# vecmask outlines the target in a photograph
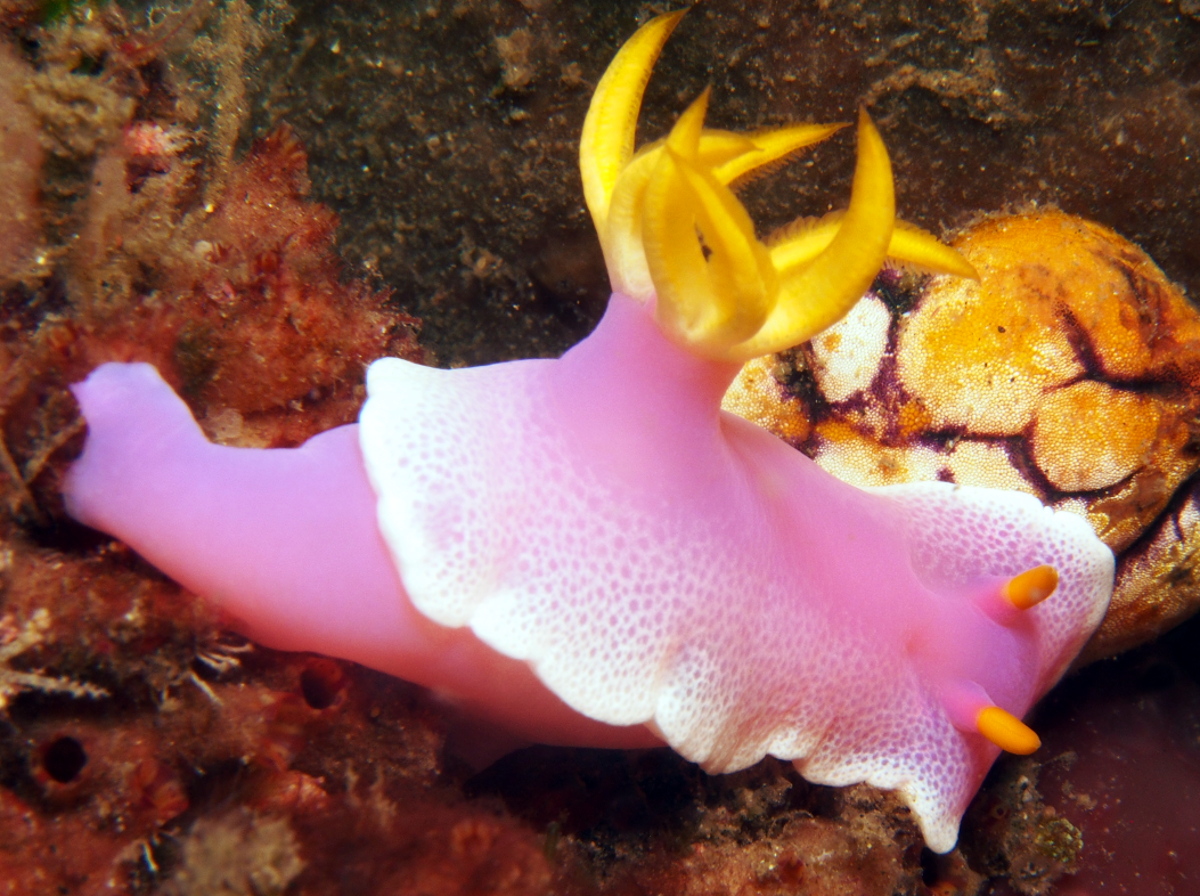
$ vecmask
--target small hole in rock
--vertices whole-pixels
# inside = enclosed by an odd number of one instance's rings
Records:
[[[304,700],[312,709],[321,710],[329,708],[337,699],[343,685],[341,671],[335,664],[310,666],[302,672],[300,678],[300,687]]]
[[[77,778],[86,764],[88,757],[80,742],[70,736],[62,736],[49,743],[44,750],[42,759],[43,767],[49,777],[60,783],[69,783]]]

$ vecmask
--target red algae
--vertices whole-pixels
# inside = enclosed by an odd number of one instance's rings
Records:
[[[289,130],[282,127],[254,144],[246,158],[230,171],[220,195],[209,199],[196,218],[189,218],[186,239],[173,231],[170,239],[176,255],[143,275],[142,321],[104,306],[85,316],[87,346],[82,351],[89,367],[102,360],[150,359],[189,396],[212,408],[251,414],[337,397],[344,401],[343,415],[352,416],[360,399],[353,390],[368,362],[384,354],[417,357],[411,331],[415,321],[387,308],[388,292],[371,290],[363,281],[341,279],[341,264],[332,248],[337,219],[327,208],[307,202],[307,159]],[[149,154],[123,140],[116,154],[129,196],[146,169],[145,159],[171,152],[169,139],[163,149],[155,144]],[[80,277],[111,283],[112,247],[120,242],[84,231],[93,257]],[[89,230],[126,230],[131,223],[101,208],[102,222]],[[138,324],[156,331],[152,342],[139,337]],[[308,420],[304,428],[318,431],[321,422]],[[129,263],[123,255],[115,263]]]

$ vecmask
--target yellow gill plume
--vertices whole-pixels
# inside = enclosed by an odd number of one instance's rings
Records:
[[[924,231],[895,220],[891,167],[881,139],[866,113],[859,113],[858,156],[849,209],[817,220],[803,220],[778,231],[765,243],[757,239],[749,215],[728,186],[838,131],[843,124],[800,125],[746,134],[703,128],[709,93],[705,91],[681,116],[668,137],[634,152],[636,120],[651,69],[684,12],[673,12],[648,21],[621,48],[596,88],[581,135],[580,164],[586,201],[599,235],[613,289],[645,302],[653,300],[656,319],[666,333],[699,354],[717,360],[740,361],[796,345],[836,322],[855,304],[888,257],[926,270],[974,277],[974,270],[961,256]]]

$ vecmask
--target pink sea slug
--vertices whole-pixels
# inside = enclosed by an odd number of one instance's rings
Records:
[[[1018,719],[1059,678],[1103,615],[1112,587],[1113,557],[1081,518],[1049,510],[1028,495],[935,482],[864,491],[840,482],[770,434],[718,408],[741,361],[809,339],[852,307],[887,257],[966,276],[971,267],[927,234],[895,221],[891,169],[877,131],[860,115],[858,162],[849,209],[760,241],[728,183],[838,129],[814,124],[745,135],[703,128],[707,93],[687,109],[666,139],[632,152],[636,115],[650,70],[679,15],[652,20],[624,46],[597,88],[581,139],[585,194],[605,251],[615,294],[595,332],[558,360],[530,360],[445,372],[386,357],[370,366],[360,423],[320,434],[298,449],[242,450],[208,443],[185,405],[148,365],[102,365],[74,389],[90,429],[84,453],[70,471],[64,495],[75,518],[122,539],[182,584],[226,609],[242,632],[268,646],[341,656],[431,687],[526,738],[557,744],[635,746],[663,742],[715,773],[744,768],[768,754],[793,761],[807,779],[836,786],[864,781],[900,792],[936,851],[952,849],[962,813],[1000,748],[1030,752],[1039,741]]]

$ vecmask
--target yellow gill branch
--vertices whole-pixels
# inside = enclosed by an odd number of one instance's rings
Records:
[[[804,342],[838,320],[854,305],[887,258],[925,270],[974,277],[975,271],[962,257],[921,229],[895,221],[892,173],[882,139],[865,113],[859,113],[859,148],[850,208],[815,221],[799,220],[761,243],[746,210],[727,186],[770,168],[798,150],[830,136],[844,124],[799,125],[747,134],[703,128],[708,90],[687,108],[667,137],[634,152],[635,122],[652,67],[683,12],[656,17],[641,28],[620,50],[596,89],[581,138],[580,160],[585,196],[599,234],[613,289],[654,305],[655,316],[665,332],[700,355],[737,362]]]
[[[644,25],[624,44],[606,70],[593,95],[581,134],[580,149],[580,166],[586,203],[598,232],[603,233],[613,189],[621,172],[632,157],[637,119],[645,89],[654,65],[666,41],[687,10],[657,16]]]

